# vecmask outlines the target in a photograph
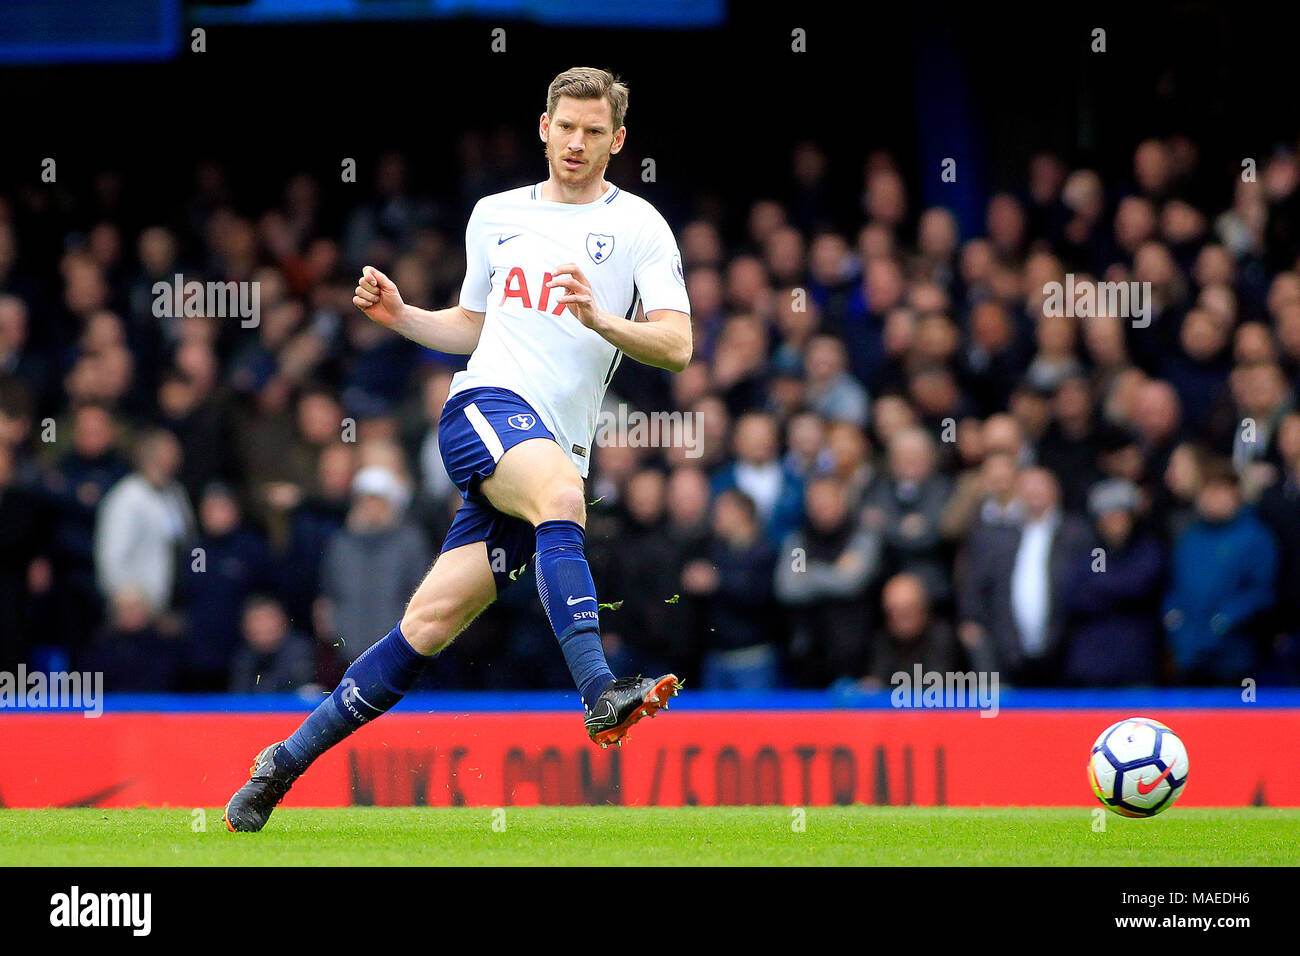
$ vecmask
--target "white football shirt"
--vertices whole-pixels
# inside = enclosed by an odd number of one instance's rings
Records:
[[[574,261],[589,281],[597,309],[634,320],[639,304],[646,313],[662,308],[690,314],[679,249],[666,221],[648,202],[611,184],[599,199],[580,205],[542,199],[541,183],[485,197],[476,204],[465,231],[467,267],[459,302],[467,310],[485,313],[481,336],[465,370],[454,375],[449,395],[475,387],[493,386],[516,392],[534,408],[585,478],[602,400],[623,354],[556,302],[567,291],[547,288],[556,266]]]

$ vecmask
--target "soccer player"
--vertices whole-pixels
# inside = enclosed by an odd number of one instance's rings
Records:
[[[482,198],[465,229],[467,269],[457,306],[432,312],[406,305],[393,281],[373,267],[364,267],[353,301],[369,318],[428,348],[472,357],[453,381],[439,425],[439,447],[449,474],[464,498],[436,560],[394,629],[355,660],[338,686],[291,736],[257,754],[249,781],[232,796],[223,817],[233,831],[259,831],[298,776],[322,753],[395,705],[416,682],[428,659],[445,647],[493,601],[520,567],[532,560],[540,598],[584,703],[586,732],[601,747],[621,741],[635,722],[665,708],[681,686],[677,676],[615,679],[606,662],[600,638],[597,596],[584,552],[585,482],[602,399],[622,356],[675,372],[686,368],[692,353],[692,333],[680,255],[669,226],[650,204],[605,181],[605,169],[624,144],[627,88],[603,69],[575,68],[558,75],[550,85],[539,128],[549,167],[547,181]]]

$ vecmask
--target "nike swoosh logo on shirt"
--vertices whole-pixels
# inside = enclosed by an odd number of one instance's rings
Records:
[[[510,236],[499,238],[497,242],[498,246],[512,239],[517,237],[522,234],[515,234]]]
[[[588,597],[574,598],[571,596],[566,599],[566,603],[569,607],[584,601],[595,601],[595,597]]]

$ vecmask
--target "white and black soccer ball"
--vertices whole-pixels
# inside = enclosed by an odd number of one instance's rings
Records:
[[[1105,730],[1093,745],[1088,765],[1088,777],[1094,793],[1102,804],[1117,814],[1130,817],[1151,817],[1172,806],[1187,784],[1189,763],[1186,748],[1178,737],[1164,723],[1144,717],[1132,717],[1117,722]]]

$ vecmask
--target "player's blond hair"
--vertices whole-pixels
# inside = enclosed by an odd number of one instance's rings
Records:
[[[592,67],[574,67],[559,74],[549,85],[547,97],[547,113],[553,117],[561,95],[577,99],[607,99],[611,106],[613,130],[617,130],[623,123],[628,104],[628,90],[626,85],[610,72]]]

